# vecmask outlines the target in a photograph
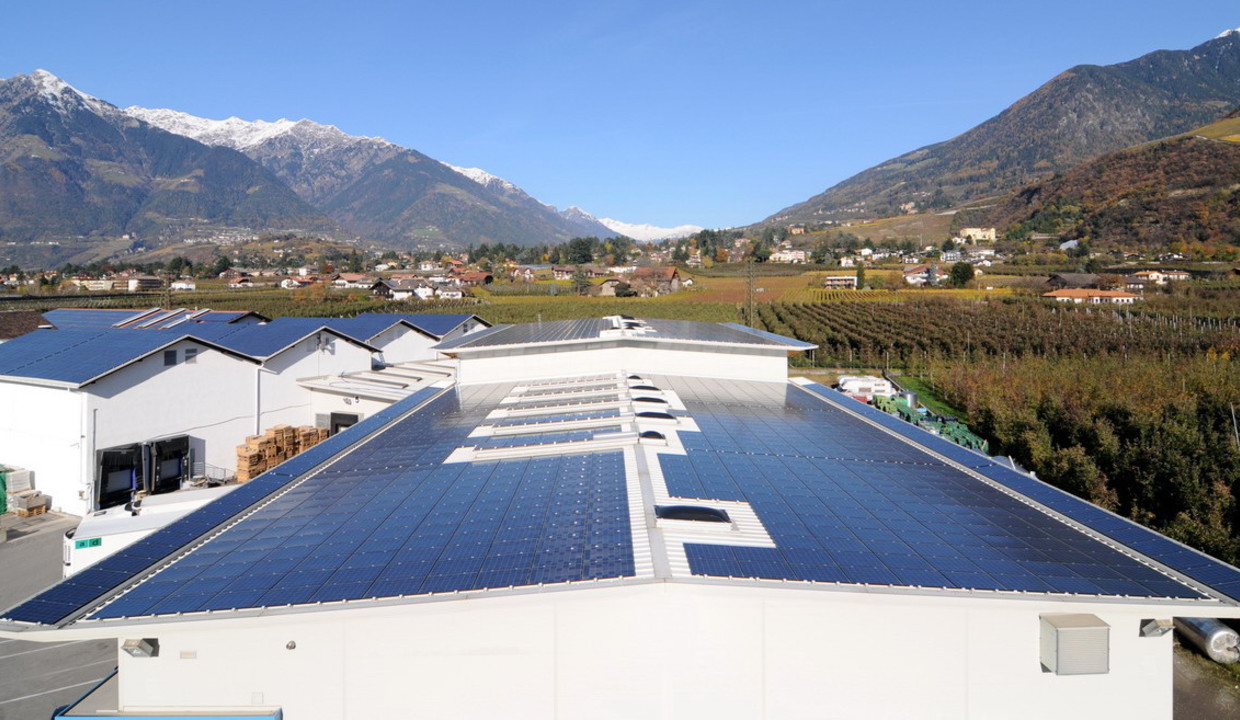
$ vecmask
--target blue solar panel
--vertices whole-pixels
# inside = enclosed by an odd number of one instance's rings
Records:
[[[136,574],[149,568],[281,489],[302,474],[323,463],[350,446],[354,439],[362,437],[416,407],[442,390],[425,388],[300,454],[246,484],[57,585],[5,614],[5,618],[18,621],[46,623],[59,622],[94,600],[107,594]],[[159,576],[178,578],[183,581],[198,574],[199,558],[212,556],[212,551],[229,544],[229,538],[208,544],[208,550],[197,558],[178,562]],[[236,551],[227,554],[226,559],[247,567],[276,549],[272,544],[271,550],[258,552]],[[136,601],[131,598],[118,606],[131,609]],[[247,529],[229,536],[247,537]],[[62,611],[59,617],[51,618],[58,608]]]
[[[176,331],[127,332],[103,329],[68,329],[64,330],[44,330],[28,333],[0,345],[0,375],[34,378],[72,383],[83,383],[103,375],[116,368],[138,359],[186,335]]]
[[[914,446],[896,441],[833,405],[820,402],[796,388],[668,377],[659,384],[674,387],[703,434],[680,433],[688,455],[659,458],[670,491],[674,496],[750,502],[778,548],[733,548],[731,556],[709,546],[685,545],[694,574],[956,588],[1196,598],[1202,595],[1130,557],[1074,531],[1048,515],[929,456]],[[1003,470],[985,458],[879,412],[873,419],[915,437],[941,441],[932,448],[943,455]]]
[[[620,452],[475,463],[440,464],[493,406],[488,404],[462,405],[459,392],[448,392],[391,427],[126,594],[90,616],[100,618],[348,600],[626,576],[634,574],[623,457]],[[363,499],[344,512],[332,515],[346,496]]]
[[[380,313],[363,313],[356,316],[361,319],[376,318],[390,318],[403,320],[437,337],[441,338],[476,316],[469,314],[443,314],[425,313],[421,314],[399,313],[388,314]]]

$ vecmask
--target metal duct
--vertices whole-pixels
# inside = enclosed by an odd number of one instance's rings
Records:
[[[1240,662],[1240,634],[1235,630],[1215,619],[1205,618],[1186,618],[1176,617],[1174,620],[1176,629],[1186,638],[1214,661],[1225,664]]]

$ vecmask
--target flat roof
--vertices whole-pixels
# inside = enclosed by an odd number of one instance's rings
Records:
[[[718,346],[722,345],[764,347],[795,351],[813,349],[815,345],[775,334],[757,330],[733,323],[713,323],[658,319],[637,319],[624,316],[607,317],[512,325],[497,325],[486,330],[441,343],[435,347],[443,352],[455,352],[519,346],[596,341],[600,340],[675,341]]]
[[[194,614],[312,610],[326,603],[378,600],[433,601],[439,597],[603,583],[670,581],[865,589],[896,592],[1028,595],[1234,607],[1240,594],[1240,571],[1013,470],[811,382],[754,382],[616,372],[537,382],[427,388],[264,474],[226,496],[3,615],[9,622],[62,625]],[[724,511],[736,527],[655,516],[654,506],[683,505]]]

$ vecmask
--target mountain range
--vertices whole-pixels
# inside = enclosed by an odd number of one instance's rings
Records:
[[[1181,135],[1102,155],[1053,178],[1023,186],[1005,201],[985,210],[979,221],[1002,228],[1007,239],[1023,239],[1039,234],[1089,243],[1090,251],[1125,252],[1154,248],[1168,249],[1202,259],[1224,259],[1240,244],[1240,110],[1212,124]]]
[[[891,216],[911,211],[938,210],[1006,193],[1028,182],[1040,180],[1102,154],[1187,131],[1211,123],[1240,104],[1240,31],[1229,31],[1190,50],[1157,51],[1128,62],[1105,66],[1081,65],[1068,69],[991,119],[954,138],[909,152],[855,175],[813,197],[775,213],[762,222],[786,224]]]
[[[302,199],[271,172],[232,149],[208,146],[145,124],[103,101],[77,91],[47,72],[0,81],[0,238],[13,263],[44,258],[66,259],[81,254],[113,254],[141,244],[141,239],[172,232],[192,234],[208,224],[218,227],[283,228],[329,233],[339,229],[334,221]]]
[[[513,184],[477,168],[457,168],[382,139],[347,135],[335,127],[308,121],[207,120],[172,110],[122,109],[79,91],[45,70],[0,81],[0,264],[52,264],[92,260],[186,240],[264,232],[298,232],[364,240],[399,249],[463,247],[490,241],[521,245],[554,244],[579,236],[609,237],[623,233],[576,207],[561,211],[532,197]],[[685,231],[609,223],[663,236]]]

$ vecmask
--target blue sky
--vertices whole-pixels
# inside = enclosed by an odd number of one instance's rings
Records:
[[[892,156],[957,135],[994,115],[1063,70],[1077,64],[1110,64],[1160,49],[1188,49],[1240,24],[1236,0],[978,2],[694,1],[522,2],[479,0],[382,2],[268,1],[157,2],[22,1],[5,8],[0,77],[45,68],[84,91],[120,106],[167,107],[211,118],[312,119],[356,135],[379,136],[456,165],[481,167],[514,182],[544,202],[636,223],[721,227],[753,223]]]

